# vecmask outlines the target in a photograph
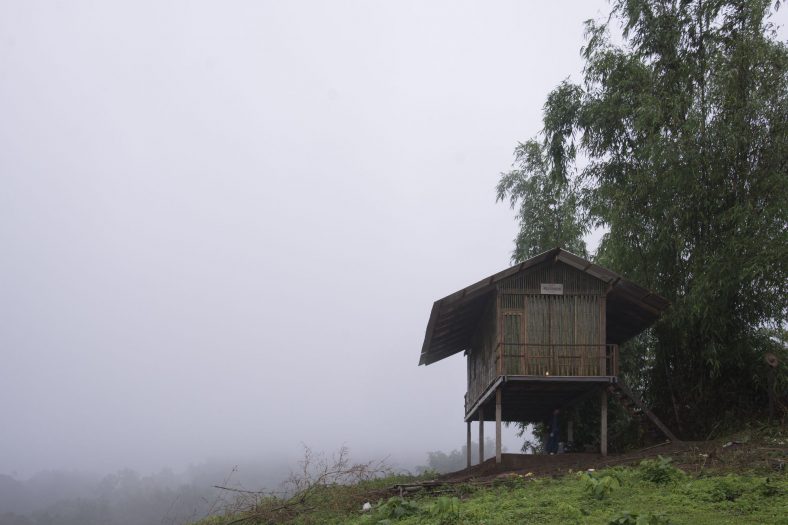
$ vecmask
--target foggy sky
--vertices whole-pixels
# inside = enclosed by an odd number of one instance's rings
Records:
[[[405,461],[435,449],[450,450],[464,443],[465,360],[459,355],[425,368],[416,365],[433,301],[508,266],[516,229],[512,211],[493,197],[499,173],[510,168],[514,146],[539,132],[542,105],[549,90],[569,75],[579,80],[583,20],[608,14],[606,1],[528,2],[360,2],[13,1],[0,1],[0,473],[29,473],[45,468],[96,469],[178,467],[210,457],[296,457],[302,442],[329,452],[345,442],[355,453]],[[508,431],[506,446],[520,447]]]

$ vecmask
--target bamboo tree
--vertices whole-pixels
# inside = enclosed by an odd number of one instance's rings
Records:
[[[596,255],[598,261],[670,299],[672,306],[650,333],[635,343],[648,360],[629,359],[624,364],[659,412],[689,436],[703,436],[720,414],[736,415],[760,408],[764,399],[762,354],[767,350],[784,354],[786,349],[767,334],[784,326],[788,305],[788,54],[785,43],[777,40],[768,17],[780,4],[761,0],[712,1],[705,0],[617,0],[606,23],[587,21],[587,40],[582,52],[585,62],[582,84],[562,83],[547,98],[541,141],[528,141],[526,153],[542,162],[525,162],[515,176],[503,174],[497,194],[530,206],[520,213],[521,231],[515,252],[530,255],[532,248],[567,242],[547,227],[553,216],[538,217],[541,199],[551,203],[558,187],[567,208],[558,207],[572,234],[597,225],[608,228]],[[620,27],[623,44],[614,44],[609,32]]]

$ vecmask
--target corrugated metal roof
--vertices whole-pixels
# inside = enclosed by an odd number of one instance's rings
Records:
[[[445,297],[434,303],[427,327],[419,364],[427,365],[459,352],[469,349],[470,342],[487,300],[495,292],[497,283],[518,273],[548,262],[562,262],[605,282],[611,286],[607,296],[606,319],[607,342],[620,344],[633,337],[651,325],[670,304],[667,300],[625,279],[618,274],[560,248],[555,248],[516,265],[501,271]]]

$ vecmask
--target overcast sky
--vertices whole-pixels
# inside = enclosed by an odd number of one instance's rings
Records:
[[[26,475],[43,468],[95,469],[179,467],[211,457],[295,457],[302,442],[324,451],[346,444],[357,454],[423,460],[425,450],[450,450],[464,443],[465,362],[459,355],[425,368],[416,365],[433,301],[508,266],[516,229],[511,209],[494,201],[497,175],[511,166],[513,146],[540,131],[541,107],[549,90],[566,77],[579,78],[583,20],[608,14],[606,1],[379,2],[0,1],[0,472]],[[509,431],[506,446],[518,448]]]

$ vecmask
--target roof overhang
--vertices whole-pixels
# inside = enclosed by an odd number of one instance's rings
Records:
[[[607,269],[560,248],[555,248],[501,271],[434,302],[428,323],[419,363],[428,365],[452,355],[469,349],[471,339],[488,299],[495,293],[497,283],[527,269],[546,263],[561,262],[580,270],[608,284],[606,315],[607,321],[607,342],[619,344],[633,337],[653,324],[670,304],[667,300]]]

